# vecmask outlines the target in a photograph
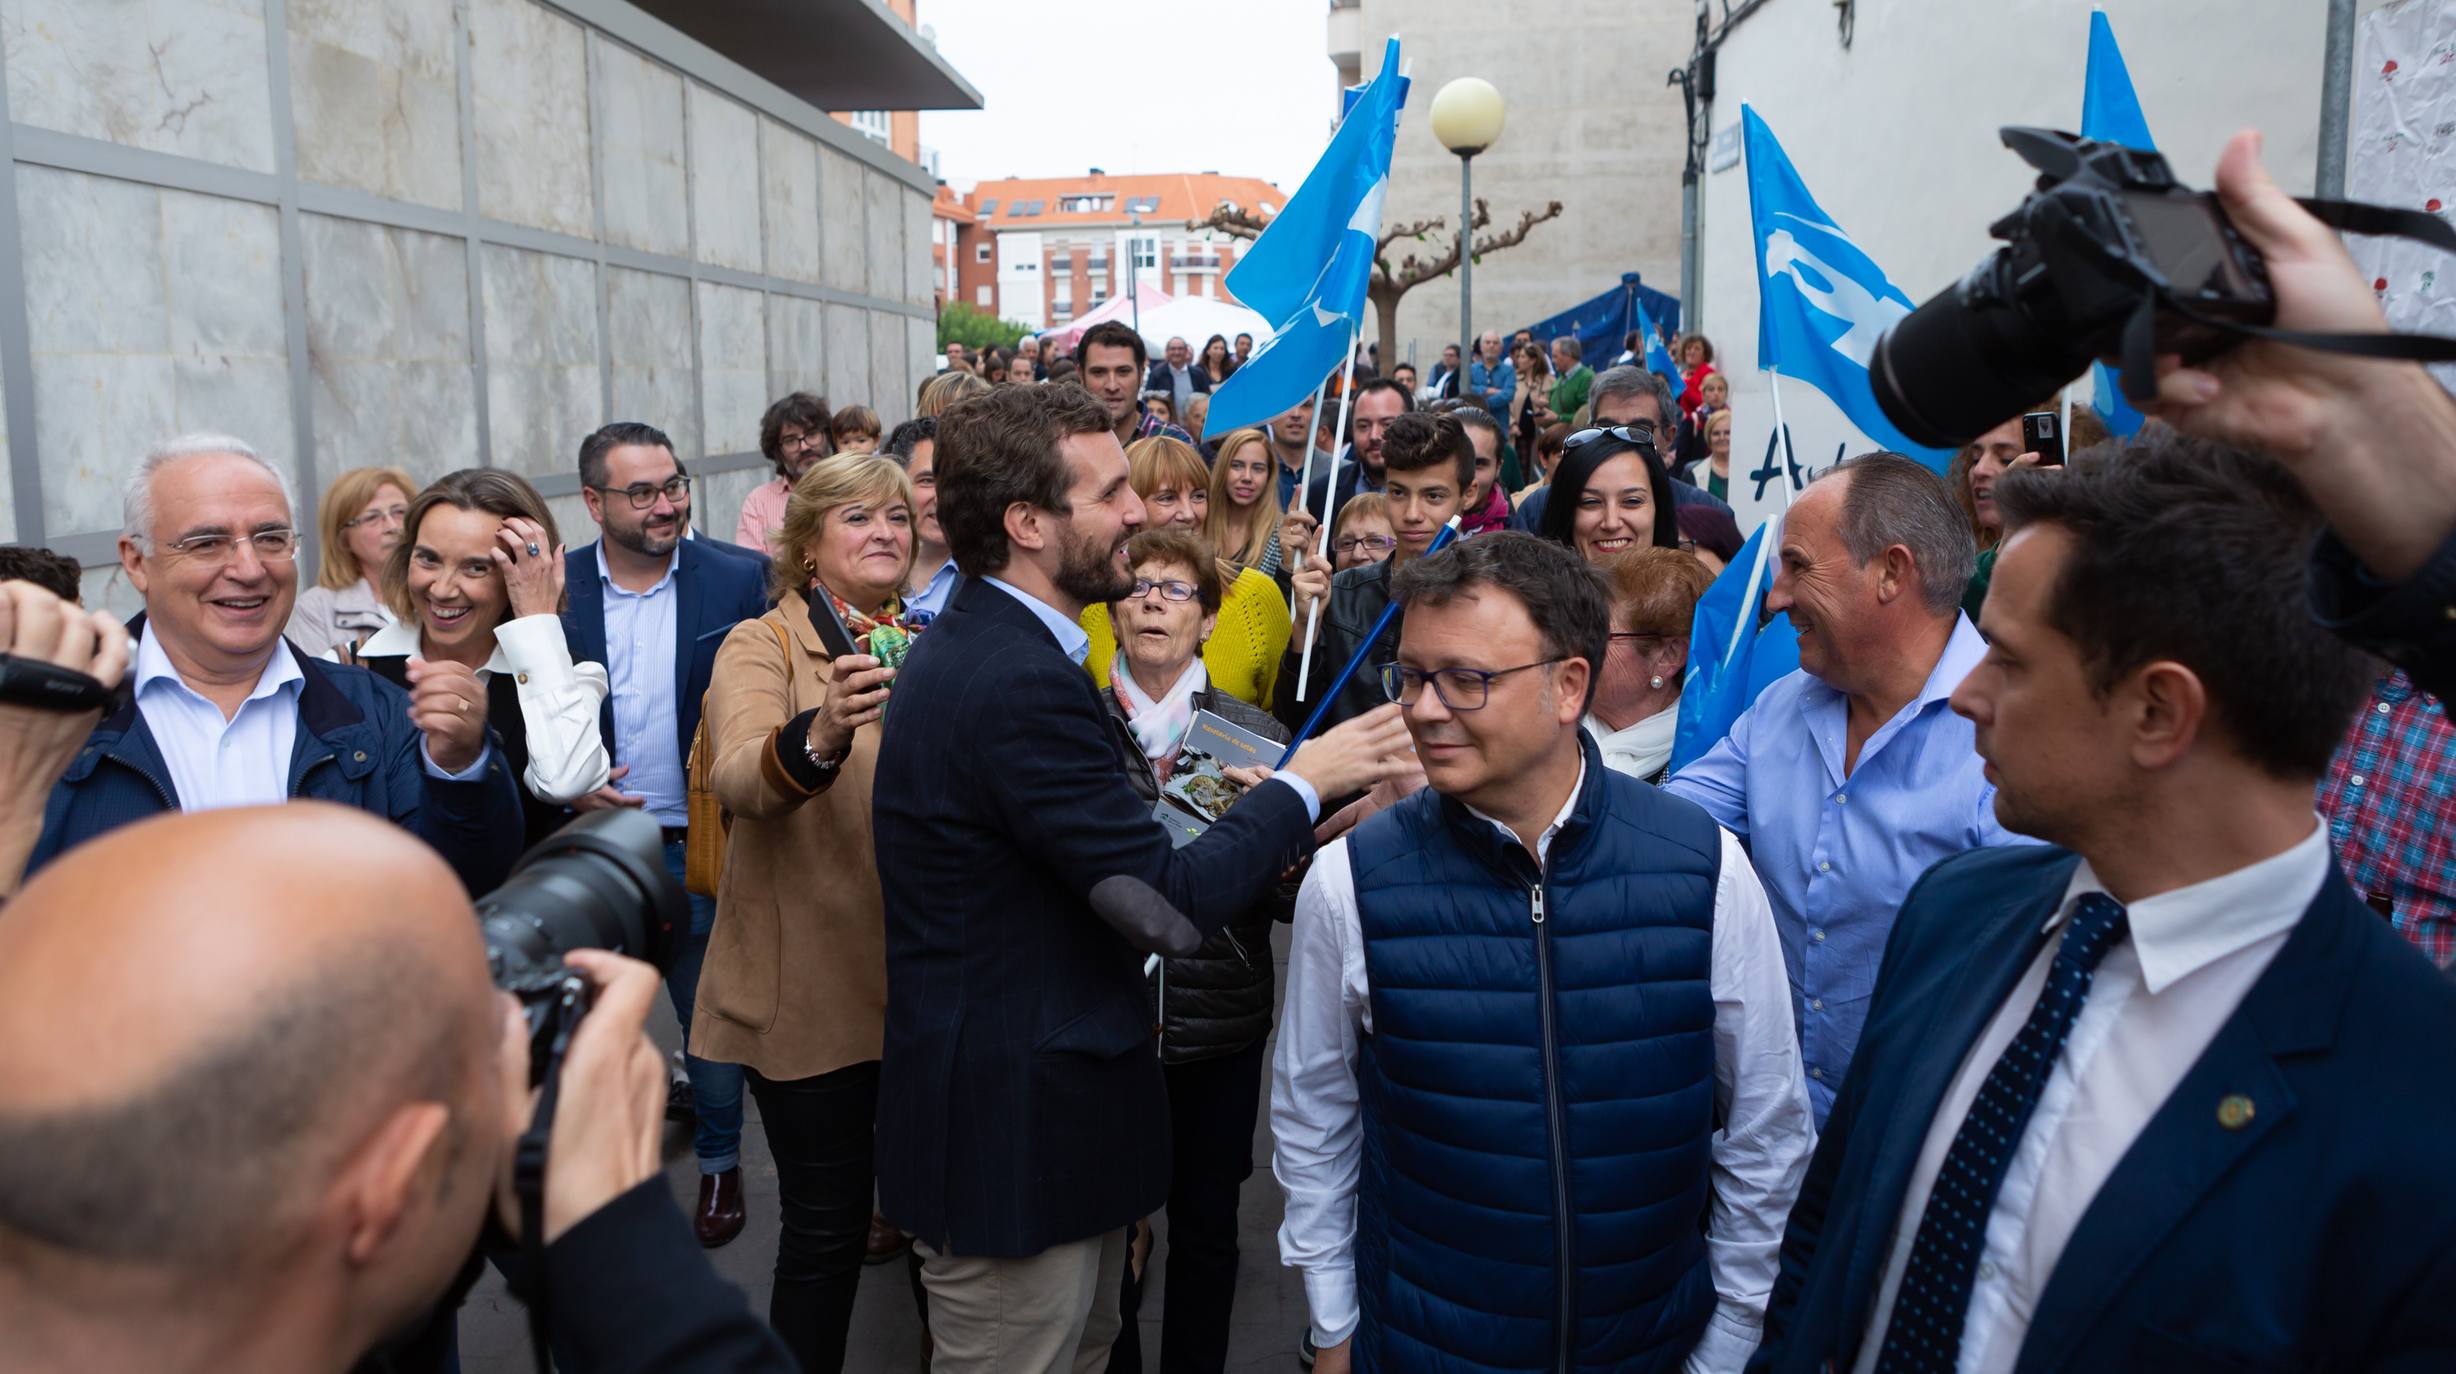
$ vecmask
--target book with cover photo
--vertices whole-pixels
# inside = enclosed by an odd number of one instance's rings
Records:
[[[1155,815],[1170,831],[1173,843],[1181,847],[1197,837],[1232,806],[1244,790],[1224,775],[1223,768],[1274,767],[1282,750],[1276,743],[1211,711],[1199,711],[1194,716],[1155,809]]]

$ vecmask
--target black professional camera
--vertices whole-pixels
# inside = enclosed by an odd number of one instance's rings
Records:
[[[585,1000],[585,989],[563,964],[564,951],[583,948],[605,949],[665,968],[671,957],[675,931],[688,912],[685,894],[664,865],[662,827],[640,810],[612,810],[587,814],[540,842],[520,859],[505,883],[476,902],[494,983],[521,1001],[531,1033],[531,1084],[540,1085],[554,1056],[556,1035],[566,1033]]]
[[[2236,231],[2212,194],[2184,189],[2160,154],[2037,128],[2005,127],[2002,141],[2041,172],[2036,190],[1989,231],[2007,244],[1893,326],[1877,344],[1870,376],[1879,404],[1909,438],[1932,447],[1956,448],[2055,391],[2101,356],[2125,356],[2125,391],[2140,401],[2129,366],[2137,345],[2145,381],[2155,354],[2174,353],[2193,363],[2234,345],[2233,325],[2266,325],[2276,311],[2263,259]]]

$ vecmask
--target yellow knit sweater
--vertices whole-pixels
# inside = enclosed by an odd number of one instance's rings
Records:
[[[1202,650],[1210,687],[1268,711],[1271,704],[1277,673],[1292,632],[1286,599],[1272,578],[1251,568],[1243,569],[1224,594],[1214,631]],[[1078,622],[1091,639],[1085,663],[1105,691],[1117,650],[1105,603],[1089,605]]]

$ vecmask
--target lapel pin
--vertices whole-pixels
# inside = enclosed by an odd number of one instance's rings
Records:
[[[2255,1114],[2255,1105],[2249,1097],[2239,1094],[2229,1094],[2221,1099],[2216,1111],[2218,1123],[2227,1131],[2240,1131],[2251,1122]]]

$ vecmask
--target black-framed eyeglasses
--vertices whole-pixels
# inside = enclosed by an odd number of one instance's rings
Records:
[[[622,488],[598,486],[590,488],[606,495],[621,495],[627,498],[634,510],[646,510],[653,506],[660,495],[677,504],[683,501],[689,492],[692,479],[686,475],[678,474],[661,484],[638,483]]]
[[[1395,662],[1381,665],[1380,676],[1387,699],[1404,706],[1413,704],[1420,698],[1424,684],[1430,681],[1439,700],[1448,710],[1463,711],[1482,709],[1488,702],[1490,684],[1494,679],[1562,661],[1558,659],[1549,659],[1498,670],[1455,668],[1419,670]]]
[[[1158,590],[1164,600],[1181,603],[1194,600],[1199,590],[1194,584],[1178,580],[1159,580],[1136,578],[1125,600],[1141,600],[1146,598],[1151,591]]]
[[[1608,436],[1630,444],[1653,448],[1657,443],[1656,427],[1651,423],[1639,420],[1626,425],[1588,428],[1571,435],[1564,441],[1563,452],[1573,451],[1584,445]]]
[[[789,450],[798,448],[825,447],[828,438],[822,431],[798,434],[788,433],[779,435],[779,449]]]
[[[1382,553],[1388,553],[1396,547],[1396,539],[1390,536],[1365,535],[1341,537],[1333,541],[1334,550],[1341,554],[1353,553],[1360,549]]]

